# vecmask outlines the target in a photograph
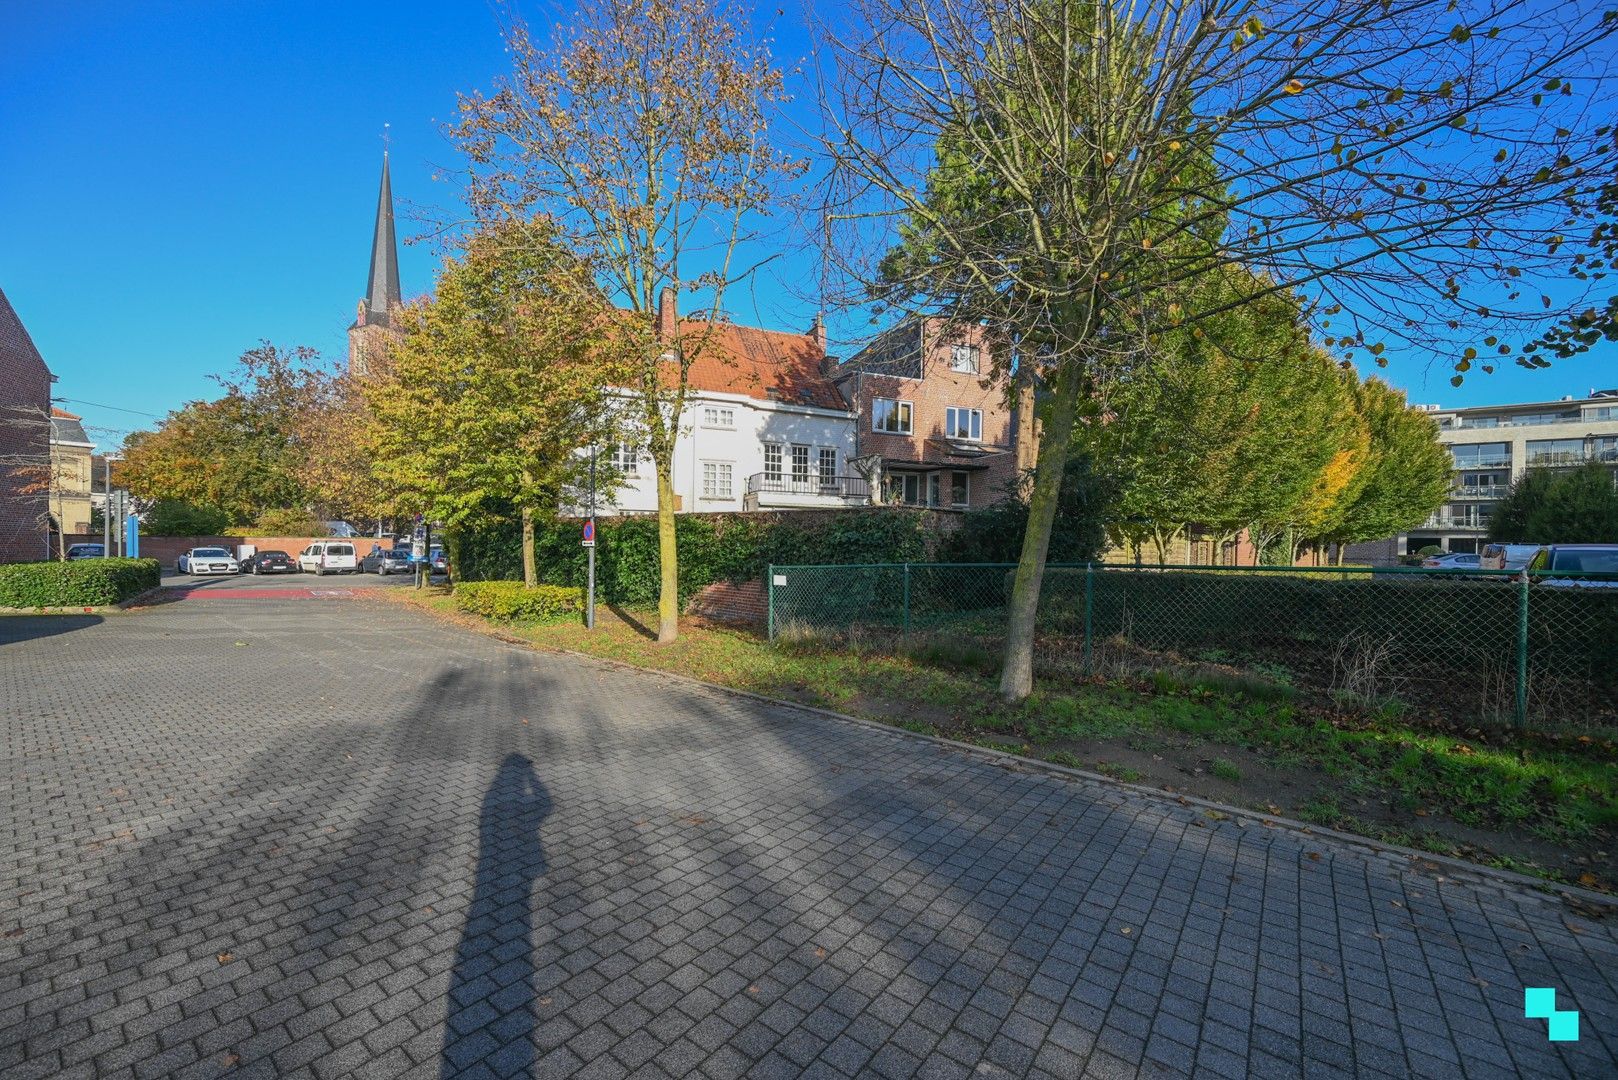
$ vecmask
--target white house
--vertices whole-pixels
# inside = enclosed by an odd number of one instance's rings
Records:
[[[820,323],[806,333],[795,334],[727,324],[714,327],[702,354],[690,367],[688,396],[673,459],[673,484],[681,512],[706,512],[856,506],[870,503],[868,484],[849,465],[855,449],[854,417],[839,390],[825,374],[825,336]],[[613,461],[626,480],[601,507],[601,513],[652,513],[657,509],[655,472],[645,448],[616,447]],[[667,333],[672,333],[673,297],[668,293],[659,317]]]

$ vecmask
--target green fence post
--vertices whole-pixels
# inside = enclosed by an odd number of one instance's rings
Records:
[[[903,592],[902,596],[903,612],[903,632],[905,636],[909,635],[911,622],[910,599],[910,580],[911,576],[910,565],[907,561],[903,566]]]
[[[768,564],[766,574],[767,602],[767,640],[773,644],[775,637],[774,606],[774,564]]]
[[[1086,562],[1084,612],[1084,672],[1086,676],[1093,675],[1092,652],[1093,630],[1093,593],[1094,571],[1093,562]]]
[[[1519,592],[1517,638],[1516,701],[1516,725],[1520,731],[1526,729],[1528,674],[1528,646],[1530,593],[1528,576],[1525,571],[1519,578]]]

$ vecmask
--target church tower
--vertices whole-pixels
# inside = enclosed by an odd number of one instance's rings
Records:
[[[402,335],[399,316],[402,304],[388,154],[385,148],[371,253],[369,274],[365,297],[359,301],[356,320],[348,329],[349,347],[348,367],[350,374],[361,377],[369,373],[370,363],[382,355],[390,343]]]

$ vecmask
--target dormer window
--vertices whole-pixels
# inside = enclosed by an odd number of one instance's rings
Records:
[[[971,374],[980,374],[980,350],[976,345],[956,344],[951,346],[950,368],[953,372]]]

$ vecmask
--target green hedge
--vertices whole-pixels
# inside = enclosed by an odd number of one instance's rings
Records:
[[[110,558],[12,564],[0,566],[0,607],[25,608],[68,606],[99,606],[115,604],[159,585],[161,568],[155,559]]]
[[[501,620],[542,620],[566,618],[581,613],[585,604],[580,588],[551,585],[540,585],[530,588],[519,582],[503,581],[461,582],[454,587],[453,596],[457,608],[468,613]]]
[[[676,519],[681,603],[707,585],[719,581],[761,580],[768,564],[847,564],[915,561],[927,558],[932,533],[923,511],[898,508],[874,508],[825,513],[679,515]],[[639,607],[656,603],[659,587],[657,519],[646,516],[597,519],[597,585],[600,602]],[[452,530],[446,539],[452,566],[459,581],[512,580],[521,578],[520,529],[515,521],[490,516],[475,526]],[[580,522],[565,519],[536,528],[536,556],[540,582],[581,587],[586,579],[586,550],[580,546]]]

